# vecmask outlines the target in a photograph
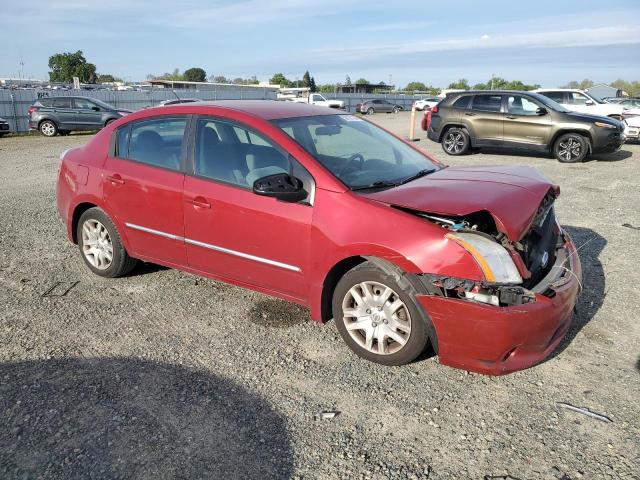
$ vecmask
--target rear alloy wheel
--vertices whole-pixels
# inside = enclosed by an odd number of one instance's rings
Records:
[[[400,111],[400,108],[396,106],[396,107],[393,108],[393,113],[396,114]]]
[[[367,114],[369,115],[373,115],[375,112],[373,108],[371,107],[367,110]]]
[[[345,274],[336,287],[333,298],[333,313],[337,328],[346,344],[358,355],[368,360],[385,365],[401,365],[411,362],[423,352],[429,340],[428,320],[422,310],[415,301],[415,292],[402,290],[395,275],[384,272],[370,262],[364,262]],[[406,289],[411,290],[410,284]]]
[[[44,121],[40,123],[39,128],[40,133],[45,136],[50,137],[51,137],[55,136],[58,132],[58,128],[56,124],[52,121],[50,120],[44,120]]]
[[[564,163],[573,163],[582,162],[588,153],[588,143],[584,136],[574,133],[569,133],[560,136],[556,141],[553,148],[553,153],[557,160]]]
[[[451,128],[446,132],[442,141],[442,146],[445,152],[451,155],[463,155],[470,149],[470,139],[468,135],[464,130],[457,128]]]
[[[119,277],[127,274],[135,267],[137,260],[129,256],[125,249],[118,232],[112,221],[101,209],[95,207],[89,209],[82,214],[78,222],[77,233],[78,245],[84,261],[91,271],[100,276],[112,278]]]

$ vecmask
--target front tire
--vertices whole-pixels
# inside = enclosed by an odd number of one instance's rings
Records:
[[[373,115],[375,113],[374,109],[370,107],[367,111],[368,116],[369,115]]]
[[[89,209],[82,214],[78,222],[77,231],[78,246],[85,263],[93,273],[102,277],[113,278],[126,275],[136,266],[137,260],[129,256],[125,249],[120,236],[114,224],[105,212],[99,208],[95,207]]]
[[[430,334],[433,330],[430,321],[415,299],[416,292],[409,283],[398,274],[383,271],[371,262],[364,262],[346,273],[338,283],[334,291],[332,305],[333,315],[339,332],[348,347],[359,356],[373,362],[390,366],[402,365],[411,362],[422,353],[429,342]]]
[[[56,136],[58,132],[58,128],[55,122],[48,120],[43,120],[39,126],[39,130],[41,134],[47,137],[52,137]]]
[[[560,136],[553,145],[553,154],[557,160],[563,163],[578,163],[583,161],[588,152],[588,140],[583,136],[576,133],[569,133]]]
[[[458,128],[451,128],[445,132],[442,141],[442,148],[447,154],[455,156],[466,154],[469,150],[471,145],[470,138],[465,130]]]

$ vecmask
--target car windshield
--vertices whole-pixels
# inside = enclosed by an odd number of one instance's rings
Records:
[[[597,96],[589,92],[584,92],[585,95],[589,97],[596,103],[600,104],[604,104],[605,103],[604,100]]]
[[[353,115],[328,115],[280,119],[272,121],[296,141],[339,179],[352,190],[392,187],[438,170],[440,166],[421,153],[382,129]]]
[[[553,100],[543,94],[536,94],[535,98],[549,108],[553,110],[558,112],[565,113],[569,112],[569,110]]]

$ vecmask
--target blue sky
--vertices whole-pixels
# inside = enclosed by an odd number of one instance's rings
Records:
[[[619,78],[640,81],[640,0],[535,0],[530,2],[457,0],[453,2],[414,1],[310,0],[79,0],[0,0],[0,29],[4,43],[0,61],[0,77],[17,77],[22,57],[25,77],[47,78],[49,56],[57,52],[82,50],[86,58],[97,65],[99,73],[110,73],[128,80],[144,80],[146,75],[199,66],[211,74],[247,77],[254,75],[265,81],[278,71],[295,80],[308,69],[319,83],[343,82],[346,74],[353,80],[362,77],[374,82],[382,81],[402,85],[414,80],[441,87],[459,78],[467,78],[472,84],[489,79],[493,75],[552,87],[583,78],[606,82]]]

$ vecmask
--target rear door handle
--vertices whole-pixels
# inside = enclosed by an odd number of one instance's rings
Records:
[[[190,199],[186,201],[191,204],[195,207],[202,208],[210,209],[211,205],[205,198],[201,196],[197,196],[197,197]]]
[[[114,184],[123,185],[125,184],[125,182],[118,173],[113,175],[110,175],[105,178],[110,182]]]
[[[465,112],[465,115],[468,116],[474,116],[477,114],[470,112]]]
[[[507,119],[517,119],[517,117],[513,116],[506,116]]]

